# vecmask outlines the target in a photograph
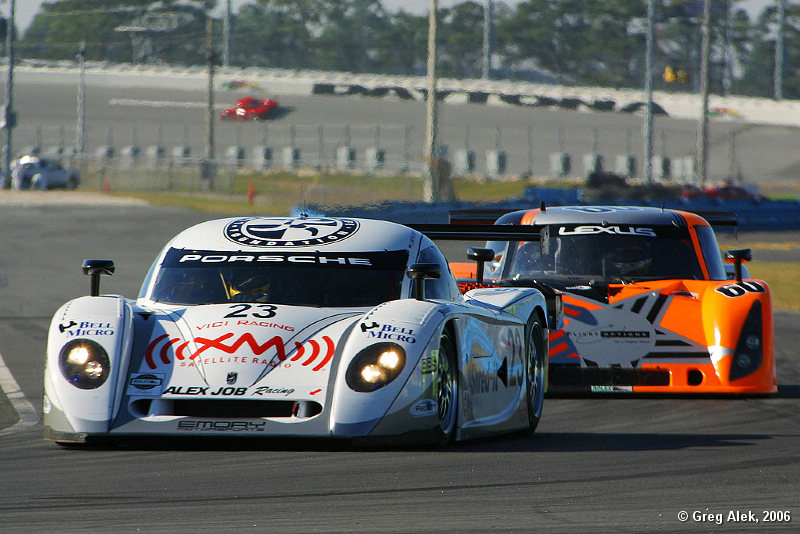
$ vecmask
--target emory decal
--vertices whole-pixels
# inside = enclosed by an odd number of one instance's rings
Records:
[[[233,421],[199,420],[198,421],[188,420],[183,420],[178,422],[177,429],[185,431],[202,431],[225,432],[263,432],[267,422]]]

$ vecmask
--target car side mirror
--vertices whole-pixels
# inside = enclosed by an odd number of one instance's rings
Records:
[[[484,268],[484,264],[494,258],[495,254],[494,250],[486,248],[469,247],[467,253],[467,259],[473,261],[477,261],[476,276],[476,282],[479,284],[483,282]]]
[[[415,296],[417,300],[424,300],[424,280],[429,278],[436,279],[440,278],[441,272],[439,265],[434,263],[417,263],[410,266],[407,272],[407,276],[414,281],[415,287]]]
[[[742,282],[742,263],[752,261],[752,254],[751,249],[748,248],[744,249],[733,249],[725,252],[725,262],[734,265],[734,276],[737,281]]]
[[[111,260],[87,259],[83,261],[82,267],[83,273],[90,276],[90,296],[98,296],[100,288],[100,275],[112,275],[115,270],[114,262]]]

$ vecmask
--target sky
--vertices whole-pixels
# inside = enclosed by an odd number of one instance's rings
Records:
[[[27,28],[38,11],[42,3],[54,0],[15,0],[15,19],[17,27],[22,31]],[[406,11],[417,14],[427,13],[431,0],[382,0],[384,6],[392,12],[402,7]],[[756,12],[774,0],[748,0],[747,4]],[[4,16],[8,15],[10,0],[0,0],[0,13]],[[458,3],[464,0],[439,0],[439,8],[448,7]],[[250,0],[232,0],[233,12],[237,11],[238,6]],[[521,0],[495,0],[504,2],[509,5],[514,5]],[[218,5],[223,6],[226,0],[218,0]],[[484,0],[475,0],[479,2]]]

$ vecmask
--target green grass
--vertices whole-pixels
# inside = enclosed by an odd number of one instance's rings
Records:
[[[387,201],[421,201],[423,197],[423,178],[415,175],[384,176],[380,175],[330,173],[311,172],[294,174],[276,172],[272,173],[237,174],[232,177],[220,177],[217,181],[219,191],[190,192],[173,190],[157,191],[126,188],[121,179],[118,186],[112,185],[113,194],[139,198],[156,205],[172,205],[186,207],[199,211],[226,214],[241,214],[288,215],[293,207],[311,204],[326,206],[342,206],[371,204]],[[457,199],[467,201],[495,201],[521,197],[526,187],[533,185],[530,180],[524,179],[489,181],[471,179],[455,179],[452,184]],[[248,191],[251,187],[254,193],[251,203],[248,199]]]
[[[787,310],[800,312],[800,288],[796,282],[800,276],[800,263],[794,262],[755,262],[747,265],[750,273],[753,278],[764,280],[769,285],[772,298],[773,309],[780,310]]]

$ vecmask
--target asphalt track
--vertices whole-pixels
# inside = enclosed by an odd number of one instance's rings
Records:
[[[63,301],[88,292],[89,282],[79,269],[82,258],[111,258],[117,262],[117,274],[103,280],[102,291],[133,296],[154,255],[174,232],[210,216],[180,209],[86,204],[82,205],[0,205],[0,355],[18,389],[0,397],[0,531],[5,533],[34,532],[486,532],[796,532],[800,511],[800,370],[798,313],[775,312],[779,395],[767,398],[547,398],[540,428],[533,436],[514,435],[458,444],[440,451],[422,448],[359,448],[303,442],[151,443],[142,447],[100,450],[65,449],[43,440],[41,421],[8,431],[18,418],[13,408],[24,398],[40,414],[45,337],[50,316]],[[758,523],[741,521],[751,511]]]

